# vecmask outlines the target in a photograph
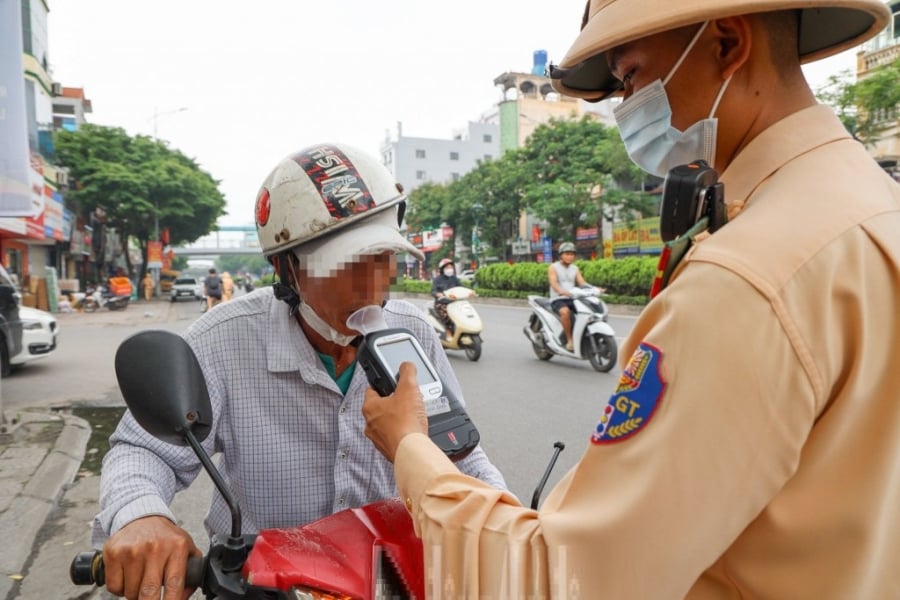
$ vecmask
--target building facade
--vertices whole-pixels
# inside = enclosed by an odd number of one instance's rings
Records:
[[[425,182],[436,183],[451,183],[476,167],[479,161],[490,160],[500,155],[500,131],[496,123],[481,121],[469,122],[465,132],[454,133],[450,139],[411,137],[403,136],[402,124],[398,123],[396,139],[386,139],[381,146],[382,162],[408,193]]]
[[[73,129],[84,122],[84,114],[90,112],[91,106],[81,89],[64,88],[53,81],[48,55],[47,3],[42,0],[0,0],[0,72],[3,95],[3,152],[0,179],[0,261],[22,286],[27,299],[30,280],[50,277],[54,279],[74,277],[83,253],[72,245],[76,228],[80,230],[79,241],[91,243],[90,231],[77,224],[73,212],[66,208],[64,196],[69,184],[67,170],[54,166],[53,129],[60,127]],[[54,302],[38,308],[53,308]]]
[[[857,78],[861,79],[883,67],[900,61],[900,0],[891,0],[888,4],[892,14],[891,22],[880,34],[868,42],[857,54]],[[894,107],[893,110],[887,110],[880,117],[884,126],[880,138],[869,150],[882,167],[900,183],[900,107]]]

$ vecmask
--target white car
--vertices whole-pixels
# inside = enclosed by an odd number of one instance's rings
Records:
[[[175,302],[183,297],[193,300],[202,300],[204,297],[203,287],[199,279],[192,277],[179,277],[174,280],[171,290],[171,301]]]
[[[19,314],[22,325],[22,350],[10,359],[10,365],[21,365],[29,361],[46,356],[56,349],[59,330],[57,320],[51,313],[28,307],[19,306]]]

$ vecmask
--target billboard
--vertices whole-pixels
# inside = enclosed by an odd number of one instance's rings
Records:
[[[621,222],[613,224],[613,237],[612,250],[615,257],[646,255],[658,255],[661,251],[663,245],[660,234],[659,216],[650,218],[640,218],[630,222]]]
[[[32,179],[27,131],[23,55],[21,0],[0,0],[0,217],[36,216],[33,208]]]

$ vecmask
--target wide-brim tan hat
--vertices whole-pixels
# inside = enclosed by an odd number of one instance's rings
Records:
[[[803,64],[826,57],[858,45],[874,36],[888,24],[891,15],[887,6],[879,0],[590,0],[587,8],[586,21],[581,32],[559,65],[551,65],[550,72],[553,87],[562,94],[594,101],[602,100],[620,90],[620,83],[611,75],[606,61],[605,52],[622,44],[662,32],[714,19],[746,14],[785,10],[800,10],[799,53]]]

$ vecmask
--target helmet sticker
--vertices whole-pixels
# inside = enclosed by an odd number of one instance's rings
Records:
[[[606,444],[622,441],[633,436],[645,427],[655,413],[662,398],[666,383],[662,376],[660,367],[663,354],[661,350],[647,343],[641,343],[632,356],[620,377],[617,388],[608,401],[603,413],[597,423],[591,437],[592,444]]]
[[[339,148],[329,145],[320,145],[305,150],[292,157],[315,185],[331,216],[340,219],[369,210],[375,206],[375,202],[368,188],[354,165]]]
[[[260,191],[257,199],[255,209],[255,214],[257,225],[261,227],[267,224],[270,214],[270,195],[268,189],[264,188]]]

